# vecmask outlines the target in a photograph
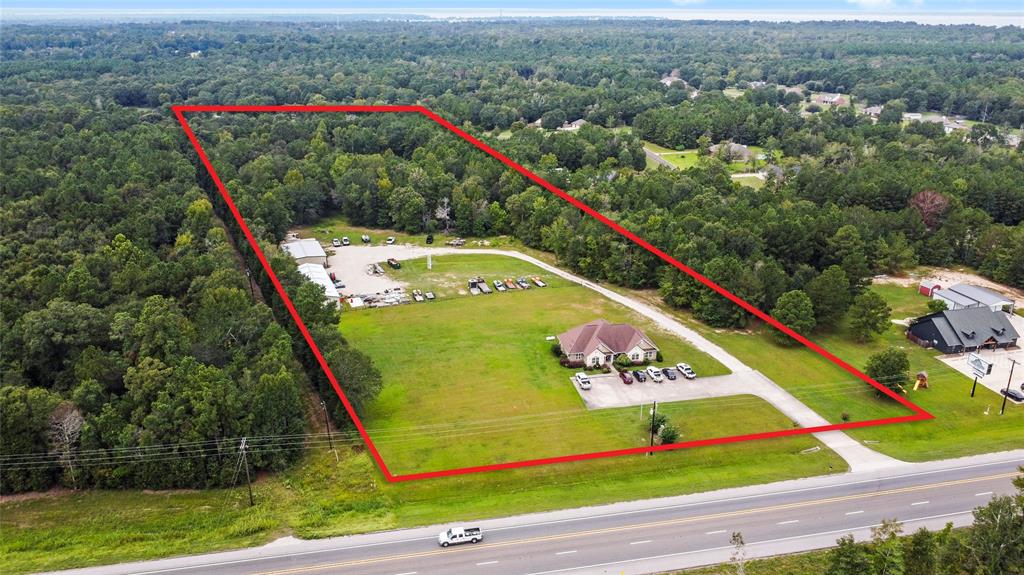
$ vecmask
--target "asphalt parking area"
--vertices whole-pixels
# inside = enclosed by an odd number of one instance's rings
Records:
[[[623,383],[616,373],[589,376],[592,383],[591,390],[580,389],[578,385],[573,385],[589,410],[635,406],[657,402],[669,402],[705,399],[748,394],[769,398],[777,395],[778,387],[757,371],[746,371],[719,376],[699,377],[693,381],[680,378],[656,383],[648,379],[643,382]]]
[[[1016,348],[1008,350],[985,350],[979,353],[982,358],[993,363],[992,373],[978,379],[978,383],[993,391],[1001,397],[1001,391],[1006,388],[1007,382],[1010,381],[1011,387],[1020,390],[1024,380],[1024,349]],[[967,364],[969,354],[939,356],[939,360],[973,380],[974,376],[973,371]],[[1009,380],[1012,362],[1011,359],[1018,362],[1013,372],[1013,379]]]

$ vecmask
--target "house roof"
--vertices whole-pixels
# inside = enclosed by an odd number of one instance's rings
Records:
[[[745,145],[732,142],[726,142],[721,144],[716,144],[709,147],[709,151],[713,154],[716,154],[725,145],[727,150],[731,155],[740,157],[745,160],[750,158],[753,155],[750,149]]]
[[[947,344],[968,347],[980,346],[991,340],[998,344],[1005,344],[1014,342],[1019,336],[1005,312],[997,312],[985,307],[975,307],[956,310],[947,310],[928,315],[919,319],[917,323],[931,321]]]
[[[987,306],[1012,303],[1011,299],[1004,295],[984,287],[964,283],[960,283],[945,289],[944,293],[954,292],[982,304]]]
[[[298,271],[311,281],[323,287],[325,293],[325,297],[336,299],[340,298],[340,295],[333,283],[330,279],[326,270],[322,265],[307,263],[298,266]]]
[[[281,244],[281,248],[295,259],[310,257],[327,257],[323,248],[316,239],[307,238]]]
[[[642,331],[628,324],[612,324],[602,318],[579,326],[557,336],[563,352],[567,355],[577,353],[588,355],[598,349],[604,353],[625,353],[638,346],[643,350],[657,351],[658,349]]]

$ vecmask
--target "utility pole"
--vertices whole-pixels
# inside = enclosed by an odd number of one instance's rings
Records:
[[[247,278],[247,282],[249,286],[252,301],[255,301],[254,290],[251,275],[251,270],[246,265],[245,272]]]
[[[240,448],[241,454],[243,458],[243,464],[245,468],[248,489],[248,493],[250,502],[250,507],[254,507],[254,502],[251,484],[251,480],[247,458],[247,438],[243,437],[241,441]]]
[[[1003,416],[1008,397],[1008,391],[1009,391],[1015,366],[1018,362],[1014,359],[1010,358],[1011,367],[1006,388],[1003,394],[1004,395],[1000,412]]]
[[[651,426],[650,443],[650,447],[653,448],[655,435],[655,431],[657,408],[657,402],[655,401],[652,408],[651,413]],[[648,456],[653,455],[653,450],[648,452]]]
[[[334,453],[336,457],[336,461],[340,461],[337,452],[334,447],[331,429],[325,402],[321,398],[320,403],[322,408],[324,416],[326,430],[328,435],[329,443],[331,449]]]

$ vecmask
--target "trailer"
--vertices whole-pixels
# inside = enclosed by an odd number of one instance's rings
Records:
[[[491,288],[487,284],[487,282],[481,279],[477,284],[477,286],[481,293],[486,294],[491,294],[492,292]]]

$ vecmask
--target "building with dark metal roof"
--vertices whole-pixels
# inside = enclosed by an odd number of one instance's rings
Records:
[[[1013,347],[1017,345],[1019,335],[1011,323],[1007,313],[1000,311],[993,311],[987,307],[973,307],[961,309],[946,310],[921,317],[914,321],[907,330],[907,338],[925,347],[933,347],[945,353],[962,353],[976,351],[983,348],[991,349]]]

